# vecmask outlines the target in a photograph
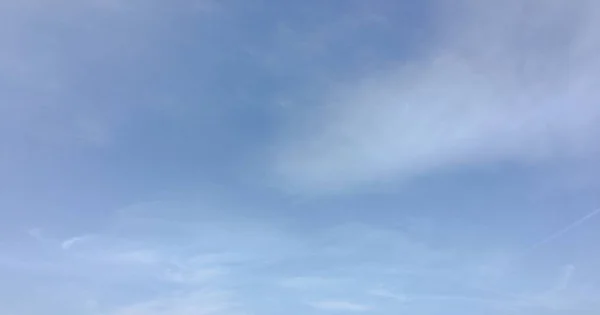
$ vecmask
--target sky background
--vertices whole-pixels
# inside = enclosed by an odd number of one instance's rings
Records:
[[[0,0],[0,313],[8,315],[188,315],[371,314],[450,315],[588,315],[600,314],[600,182],[600,2],[592,0],[402,0],[213,1],[209,0]]]

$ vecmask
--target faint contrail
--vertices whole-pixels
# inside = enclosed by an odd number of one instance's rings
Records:
[[[564,267],[564,270],[562,275],[553,290],[555,292],[563,290],[567,288],[576,269],[574,265],[568,265]]]
[[[562,229],[554,233],[532,246],[532,248],[536,248],[559,238],[573,229],[579,226],[600,213],[600,208],[598,208],[578,220],[574,222]]]

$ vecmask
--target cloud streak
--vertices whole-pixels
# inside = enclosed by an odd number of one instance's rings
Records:
[[[600,207],[572,223],[541,240],[532,246],[534,249],[547,244],[556,240],[562,237],[580,226],[596,216],[600,213]]]
[[[597,133],[600,111],[596,105],[600,98],[598,91],[600,38],[597,34],[600,6],[593,1],[539,0],[496,2],[464,0],[452,6],[441,4],[436,17],[436,36],[417,60],[390,66],[391,70],[375,70],[364,78],[337,85],[322,97],[322,105],[307,114],[306,128],[293,129],[276,157],[276,173],[290,186],[300,190],[323,192],[333,191],[375,182],[409,178],[445,169],[497,162],[545,163],[582,157],[598,149],[593,135]]]

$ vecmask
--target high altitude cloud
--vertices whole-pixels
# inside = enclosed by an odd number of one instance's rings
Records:
[[[451,246],[438,247],[435,242],[423,241],[410,232],[366,224],[337,224],[301,234],[287,230],[276,223],[260,223],[243,215],[218,218],[199,215],[205,202],[183,207],[190,210],[186,213],[177,211],[175,205],[163,204],[162,209],[141,209],[156,207],[159,203],[133,207],[136,211],[124,211],[105,229],[86,236],[59,241],[36,230],[29,231],[33,241],[43,246],[48,259],[29,261],[24,257],[0,257],[0,267],[13,271],[52,274],[51,278],[36,279],[31,285],[47,288],[58,298],[67,300],[61,307],[86,309],[76,314],[139,315],[185,315],[189,314],[228,315],[257,312],[267,309],[277,314],[292,307],[309,307],[321,313],[378,312],[395,314],[400,308],[414,314],[427,313],[428,306],[435,304],[456,312],[476,308],[531,311],[549,310],[569,312],[581,309],[597,309],[597,289],[585,287],[585,282],[575,278],[574,267],[569,265],[537,275],[513,260],[511,255],[494,248]],[[36,297],[42,306],[48,304],[49,298],[40,293]],[[56,281],[69,284],[67,289],[56,290]],[[66,251],[61,245],[76,240]],[[75,300],[69,295],[72,291],[81,293]]]
[[[595,138],[600,126],[599,87],[600,75],[600,6],[596,1],[580,0],[464,1],[440,3],[434,23],[435,33],[418,59],[383,70],[375,70],[365,78],[338,85],[322,98],[323,105],[309,115],[306,129],[293,131],[277,157],[277,171],[286,183],[300,190],[317,191],[330,191],[381,180],[405,178],[451,167],[507,161],[523,163],[568,160],[591,153],[598,148]]]

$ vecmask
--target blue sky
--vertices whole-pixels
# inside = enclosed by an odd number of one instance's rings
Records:
[[[600,313],[600,228],[600,185],[597,179],[600,172],[600,4],[592,0],[321,1],[103,0],[0,0],[0,232],[0,313],[10,315],[174,315],[303,314],[584,315]]]

